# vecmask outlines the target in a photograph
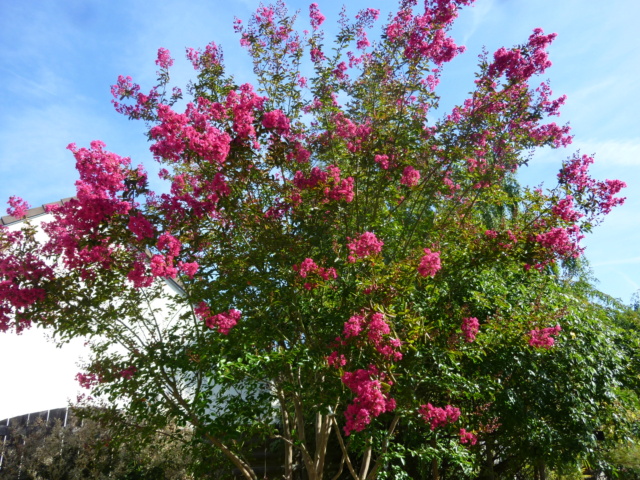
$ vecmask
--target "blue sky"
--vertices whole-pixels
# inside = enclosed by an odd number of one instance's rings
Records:
[[[223,47],[228,70],[240,81],[251,81],[251,65],[232,30],[233,17],[247,19],[259,4],[254,0],[225,1],[131,0],[66,0],[62,2],[31,0],[27,2],[0,1],[0,200],[18,194],[34,206],[73,195],[75,176],[73,156],[65,148],[70,141],[86,147],[94,138],[105,141],[109,150],[132,158],[134,163],[152,163],[142,124],[133,123],[112,110],[110,88],[120,74],[129,75],[145,89],[154,85],[156,67],[154,63],[158,47],[168,48],[176,59],[171,80],[183,87],[194,72],[184,56],[184,47],[203,47],[213,39]],[[525,184],[552,183],[562,161],[576,150],[597,155],[592,171],[597,178],[619,178],[628,183],[626,204],[613,212],[584,242],[587,254],[602,291],[626,301],[640,286],[640,128],[636,117],[640,109],[640,37],[637,33],[640,4],[637,0],[588,1],[582,0],[541,0],[531,1],[477,0],[474,7],[464,9],[453,31],[454,39],[467,46],[467,52],[453,61],[444,71],[440,91],[443,111],[462,101],[472,88],[477,55],[485,45],[491,53],[501,47],[524,43],[535,27],[559,34],[549,51],[554,64],[540,81],[549,79],[555,94],[569,96],[559,121],[570,122],[576,139],[569,149],[541,151],[520,177]],[[348,13],[354,14],[362,7],[381,8],[384,17],[395,4],[392,0],[349,1]],[[341,3],[316,0],[327,17],[326,31],[333,30]],[[297,0],[288,4],[291,10],[301,9],[305,20],[309,4]],[[0,398],[0,417],[12,414]],[[0,352],[8,340],[0,336]]]

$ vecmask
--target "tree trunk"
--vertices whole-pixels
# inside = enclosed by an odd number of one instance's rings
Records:
[[[546,467],[543,461],[538,461],[537,464],[536,468],[537,472],[537,476],[538,480],[547,480],[546,469]]]
[[[495,463],[494,456],[492,446],[493,440],[488,438],[485,445],[486,451],[486,474],[485,478],[488,480],[495,480],[494,469],[494,461]]]
[[[438,465],[438,462],[436,458],[433,458],[431,464],[432,476],[432,480],[440,480]]]
[[[371,446],[372,438],[369,439],[369,444],[363,456],[360,472],[360,479],[366,479],[368,473],[372,455],[372,444]]]
[[[431,464],[432,480],[440,480],[439,470],[438,465],[438,459],[434,457],[432,460]],[[437,445],[435,437],[431,439],[431,445],[434,449]]]
[[[287,440],[283,442],[284,444],[284,465],[285,471],[284,480],[293,480],[293,447],[291,443],[291,435],[290,420],[288,412],[281,406],[283,426],[283,436]]]

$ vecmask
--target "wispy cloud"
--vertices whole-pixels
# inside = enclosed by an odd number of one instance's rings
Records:
[[[468,44],[470,40],[478,30],[486,21],[490,15],[496,15],[495,0],[489,0],[473,4],[472,8],[466,10],[465,14],[470,17],[470,21],[465,26],[464,32],[465,32],[461,42],[464,45]]]
[[[627,258],[608,261],[594,263],[592,266],[595,267],[607,266],[620,265],[626,265],[640,263],[640,255],[635,257]]]
[[[579,145],[582,152],[590,154],[595,152],[597,159],[610,165],[632,167],[640,167],[640,137],[639,139],[617,140],[592,141],[580,142]]]

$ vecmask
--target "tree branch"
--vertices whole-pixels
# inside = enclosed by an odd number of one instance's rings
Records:
[[[399,421],[400,417],[398,414],[393,419],[389,428],[387,432],[387,436],[383,444],[383,446],[371,472],[367,475],[366,480],[372,480],[376,478],[378,472],[383,465],[384,455],[387,452],[389,443],[389,438],[392,436]]]
[[[343,461],[345,461],[350,472],[354,480],[361,480],[357,473],[356,473],[348,455],[345,445],[336,420],[334,416],[331,416],[333,423],[343,455]]]

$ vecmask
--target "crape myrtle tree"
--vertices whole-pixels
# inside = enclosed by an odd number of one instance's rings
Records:
[[[27,220],[21,230],[1,230],[0,328],[20,330],[33,323],[51,328],[61,342],[77,336],[89,337],[94,357],[78,378],[91,392],[140,420],[135,432],[160,429],[172,420],[193,429],[194,450],[217,449],[244,479],[259,478],[249,456],[263,438],[281,453],[284,479],[303,473],[308,479],[496,476],[524,465],[544,478],[546,468],[568,468],[597,457],[595,430],[624,424],[626,361],[616,346],[616,329],[602,328],[607,316],[576,283],[582,253],[581,238],[623,199],[615,196],[625,184],[616,180],[597,181],[587,173],[593,157],[576,153],[562,163],[556,187],[545,190],[519,187],[514,176],[538,147],[564,148],[572,142],[568,127],[552,122],[564,101],[537,79],[551,65],[546,50],[555,36],[536,28],[524,44],[481,56],[473,92],[449,113],[434,119],[441,68],[464,50],[447,34],[460,9],[474,0],[402,0],[374,42],[367,35],[380,13],[365,8],[352,19],[342,13],[336,40],[327,43],[320,28],[325,19],[316,3],[309,6],[310,30],[299,33],[284,5],[261,6],[247,24],[237,19],[234,27],[253,61],[256,85],[238,85],[225,70],[221,49],[213,42],[203,50],[186,50],[198,76],[189,86],[186,107],[179,89],[169,86],[170,52],[158,50],[158,84],[146,93],[130,77],[120,77],[112,89],[116,111],[147,123],[151,152],[162,167],[165,192],[150,192],[145,170],[96,141],[87,148],[70,145],[80,175],[74,200],[51,208],[43,240]],[[22,218],[27,205],[13,196],[9,213]]]

